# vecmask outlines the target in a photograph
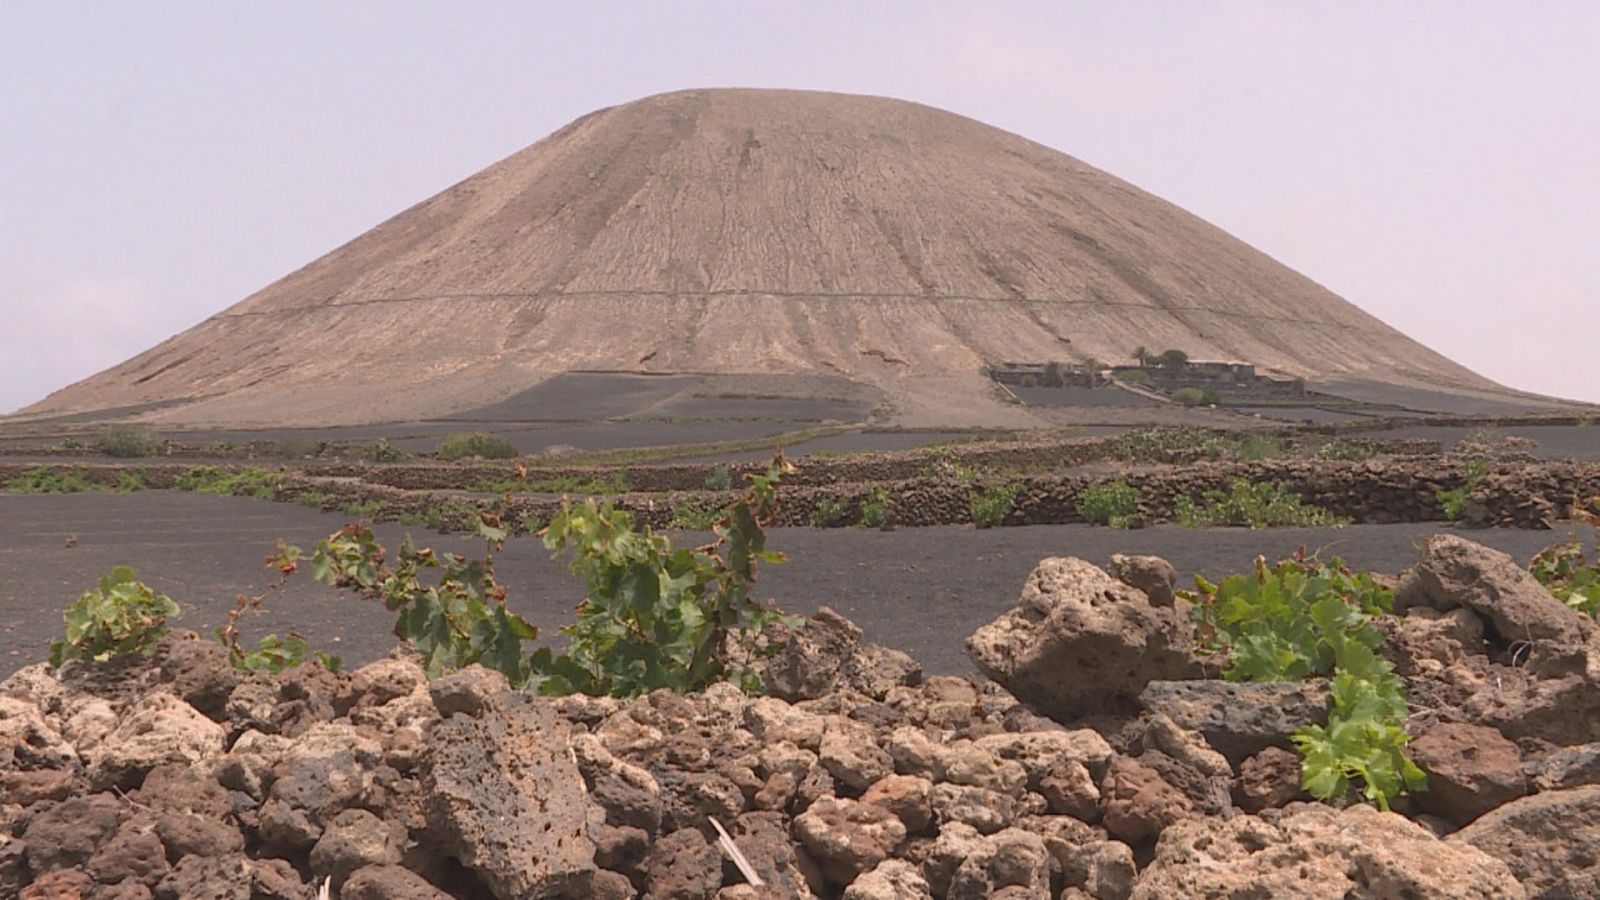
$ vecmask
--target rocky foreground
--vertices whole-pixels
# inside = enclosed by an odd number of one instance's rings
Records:
[[[810,620],[764,671],[769,696],[751,697],[725,685],[694,696],[543,699],[510,690],[500,674],[475,667],[432,680],[400,656],[339,675],[311,663],[277,676],[233,670],[221,645],[186,633],[169,635],[151,658],[118,664],[27,667],[0,684],[0,896],[21,898],[302,900],[324,890],[339,898],[887,898],[1478,897],[1600,897],[1600,628],[1553,598],[1506,555],[1442,535],[1400,581],[1383,649],[1408,684],[1412,757],[1429,773],[1429,789],[1382,812],[1353,798],[1337,804],[1307,803],[1289,734],[1328,715],[1324,685],[1227,683],[1200,654],[1170,567],[1158,559],[1115,557],[1106,569],[1069,557],[1041,561],[1014,609],[970,638],[969,651],[990,680],[922,676],[909,656],[862,642],[859,629],[827,610]],[[761,887],[718,844],[723,828]]]

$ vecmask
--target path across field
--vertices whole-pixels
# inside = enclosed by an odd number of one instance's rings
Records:
[[[1415,560],[1415,541],[1439,525],[1359,525],[1343,529],[1197,530],[1170,527],[1125,532],[1079,525],[978,530],[956,526],[880,531],[796,528],[774,530],[769,545],[789,553],[790,563],[765,569],[760,592],[794,613],[829,604],[861,625],[871,640],[911,652],[932,673],[970,673],[962,646],[967,635],[1012,605],[1024,580],[1042,556],[1077,555],[1102,565],[1112,552],[1159,554],[1173,563],[1186,583],[1198,572],[1213,578],[1249,567],[1257,553],[1276,558],[1302,546],[1325,547],[1361,567],[1395,573]],[[262,563],[280,536],[310,552],[317,540],[345,523],[344,514],[242,498],[163,492],[0,497],[0,676],[45,657],[48,642],[62,634],[61,610],[115,564],[132,565],[141,578],[183,605],[182,626],[208,633],[221,624],[239,592],[257,592],[270,578]],[[338,653],[352,666],[386,655],[393,644],[392,619],[379,605],[315,584],[304,571],[247,624],[247,636],[297,629],[316,647]],[[514,608],[554,636],[581,597],[577,582],[531,538],[510,542],[496,563]],[[1565,533],[1491,530],[1466,533],[1469,538],[1507,550],[1523,562]],[[375,529],[386,546],[396,546],[409,530],[419,545],[476,553],[482,547],[474,540],[390,524]]]

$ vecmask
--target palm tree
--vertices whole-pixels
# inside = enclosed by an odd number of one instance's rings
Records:
[[[1146,347],[1140,344],[1133,350],[1131,355],[1139,364],[1142,367],[1146,366],[1151,357]]]

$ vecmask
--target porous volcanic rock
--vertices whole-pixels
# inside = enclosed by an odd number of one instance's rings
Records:
[[[1467,540],[1456,535],[1443,534],[1431,536],[1423,543],[1423,556],[1397,589],[1395,599],[1396,612],[1415,606],[1428,606],[1445,612],[1462,606],[1473,611],[1491,626],[1502,643],[1525,642],[1552,647],[1580,646],[1600,636],[1600,630],[1591,619],[1567,607],[1548,592],[1531,574],[1503,552]]]
[[[1433,727],[1415,737],[1408,746],[1408,753],[1428,775],[1427,789],[1416,797],[1421,808],[1456,825],[1462,825],[1493,809],[1528,793],[1529,789],[1518,747],[1493,728],[1460,723],[1444,723]]]
[[[1532,898],[1567,898],[1600,896],[1600,785],[1535,794],[1513,801],[1484,814],[1450,837],[1448,844],[1473,847],[1503,862]]]
[[[1130,706],[1149,682],[1199,677],[1201,669],[1193,657],[1190,629],[1173,607],[1155,607],[1144,593],[1117,580],[1092,564],[1072,556],[1043,559],[1027,580],[1016,607],[974,633],[967,641],[967,651],[980,670],[1021,700],[1061,723],[1086,715]]]
[[[1491,855],[1455,841],[1445,842],[1402,816],[1359,805],[1343,810],[1312,804],[1297,804],[1266,817],[1242,815],[1226,820],[1190,818],[1163,831],[1151,861],[1140,873],[1131,896],[1137,900],[1166,900],[1170,898],[1294,897],[1339,900],[1353,896],[1481,898],[1487,900],[1522,897],[1525,893],[1505,864]]]
[[[1215,680],[1149,682],[1140,696],[1140,702],[1148,711],[1165,716],[1180,728],[1200,733],[1208,744],[1236,764],[1270,746],[1289,747],[1289,737],[1301,726],[1325,722],[1331,702],[1325,686],[1314,683],[1244,683]]]
[[[589,836],[585,785],[566,740],[567,731],[549,702],[514,693],[478,718],[458,714],[438,723],[428,734],[422,773],[424,801],[430,830],[441,846],[478,874],[502,897],[543,897],[582,893],[595,873],[594,846]]]

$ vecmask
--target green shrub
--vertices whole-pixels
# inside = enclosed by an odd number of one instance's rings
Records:
[[[1087,485],[1080,494],[1075,505],[1077,513],[1087,522],[1123,529],[1132,527],[1138,520],[1138,506],[1141,492],[1124,478],[1120,477],[1112,481]]]
[[[1567,606],[1591,616],[1600,616],[1600,555],[1591,563],[1580,542],[1575,539],[1546,548],[1534,557],[1529,569],[1536,579]],[[1585,507],[1574,503],[1572,514],[1574,519],[1586,522],[1595,527],[1597,548],[1600,549],[1600,497]]]
[[[1204,449],[1208,455],[1216,456],[1223,452],[1223,443],[1217,433],[1207,429],[1188,427],[1149,427],[1130,430],[1114,438],[1109,445],[1109,452],[1114,458],[1131,463],[1165,462],[1175,455],[1198,449]]]
[[[338,508],[347,515],[359,519],[373,519],[382,510],[382,503],[375,499],[355,499],[345,501]]]
[[[255,467],[234,471],[219,466],[196,466],[185,471],[174,479],[174,487],[179,490],[192,491],[208,494],[246,496],[264,500],[275,500],[282,480],[280,476]]]
[[[1183,387],[1172,392],[1171,399],[1179,404],[1190,407],[1198,406],[1207,402],[1205,392],[1200,389],[1191,387]]]
[[[316,491],[301,491],[294,496],[294,501],[299,504],[304,506],[321,509],[327,497],[322,492]]]
[[[1392,612],[1392,593],[1365,573],[1353,573],[1337,559],[1324,563],[1296,557],[1270,568],[1259,558],[1254,574],[1228,576],[1216,585],[1197,577],[1197,593],[1185,592],[1209,649],[1224,657],[1224,678],[1235,681],[1276,682],[1328,676],[1332,703],[1327,724],[1303,726],[1291,736],[1302,755],[1302,788],[1320,800],[1337,800],[1358,784],[1367,800],[1385,810],[1401,792],[1426,790],[1426,775],[1404,752],[1410,738],[1404,729],[1409,712],[1402,680],[1393,673],[1393,665],[1377,653],[1383,637],[1371,619]]]
[[[4,491],[15,494],[44,494],[88,492],[103,489],[90,481],[82,468],[59,470],[49,466],[37,466],[4,483]]]
[[[818,500],[813,510],[811,518],[811,525],[818,528],[836,527],[844,523],[849,513],[849,503],[841,498],[833,497],[823,497]]]
[[[1238,439],[1231,448],[1232,454],[1242,460],[1280,459],[1289,456],[1289,451],[1282,440],[1275,436],[1256,433],[1249,433]]]
[[[179,613],[178,605],[169,597],[155,594],[149,587],[136,580],[134,570],[125,566],[118,566],[99,580],[97,587],[86,592],[65,613],[66,632],[64,640],[53,642],[50,649],[50,664],[58,667],[68,660],[92,660],[98,662],[133,653],[148,653],[167,632],[166,619]]]
[[[888,521],[889,513],[890,493],[886,487],[876,486],[869,489],[867,496],[860,501],[860,509],[858,521],[858,526],[864,528],[882,528]]]
[[[1015,500],[1022,488],[1021,484],[1012,482],[975,489],[969,492],[969,510],[973,524],[978,528],[986,528],[1000,526],[1014,509]]]
[[[389,463],[402,461],[411,457],[411,454],[393,444],[387,438],[379,438],[368,450],[368,455],[374,462],[383,463]]]
[[[293,459],[315,458],[321,455],[325,447],[325,443],[308,440],[279,440],[266,442],[260,445],[259,450],[261,455],[274,458]]]
[[[1368,445],[1339,440],[1332,440],[1322,444],[1316,449],[1315,458],[1323,460],[1346,461],[1364,461],[1372,457],[1373,451]]]
[[[349,525],[320,542],[311,561],[312,577],[331,585],[376,592],[390,612],[399,614],[393,631],[421,654],[425,670],[432,677],[477,663],[504,673],[515,686],[525,686],[534,674],[523,644],[536,638],[538,629],[505,607],[506,590],[494,580],[492,558],[508,536],[496,517],[482,513],[478,520],[478,533],[488,547],[482,559],[470,560],[459,554],[416,549],[408,539],[399,550],[394,569],[387,566],[384,549],[366,526]],[[438,570],[436,584],[424,583],[423,570]]]
[[[487,459],[507,459],[519,456],[517,448],[507,440],[498,436],[480,432],[468,432],[448,434],[437,446],[435,454],[438,459],[449,461],[472,457]]]
[[[1138,370],[1134,370],[1125,372],[1118,376],[1119,380],[1129,384],[1142,387],[1146,387],[1152,384],[1152,379],[1146,372]]]
[[[133,458],[155,456],[163,454],[165,449],[164,443],[155,437],[144,427],[128,425],[109,428],[100,435],[97,441],[97,448],[107,455],[120,458]]]
[[[1174,519],[1184,527],[1245,526],[1257,528],[1297,526],[1314,527],[1348,524],[1348,520],[1336,516],[1324,509],[1303,503],[1299,495],[1285,490],[1281,484],[1252,482],[1242,478],[1232,478],[1226,491],[1211,490],[1204,492],[1199,503],[1190,497],[1179,497],[1174,506]]]
[[[1466,500],[1487,472],[1487,462],[1480,458],[1467,460],[1465,468],[1464,482],[1456,488],[1436,490],[1435,496],[1440,504],[1447,519],[1453,521],[1461,519],[1464,513]]]
[[[732,477],[728,466],[715,466],[706,479],[704,485],[707,490],[716,491],[726,491],[732,489]]]
[[[677,500],[674,504],[668,527],[688,531],[708,531],[724,514],[726,508],[711,497],[700,501]]]
[[[119,473],[117,485],[115,491],[119,493],[131,493],[145,490],[150,486],[145,472],[141,470],[128,470]]]
[[[636,526],[630,514],[586,500],[580,507],[566,501],[543,534],[544,545],[555,552],[572,551],[572,571],[587,585],[576,623],[562,630],[570,642],[567,654],[558,657],[546,647],[531,659],[541,693],[549,694],[580,692],[594,695],[635,696],[662,688],[689,693],[725,679],[754,692],[761,682],[740,658],[758,650],[753,643],[768,627],[786,620],[752,598],[759,562],[782,562],[782,555],[766,549],[765,531],[776,511],[776,487],[789,467],[780,456],[766,475],[750,477],[750,487],[716,524],[717,542],[695,550],[675,548],[666,537]]]

